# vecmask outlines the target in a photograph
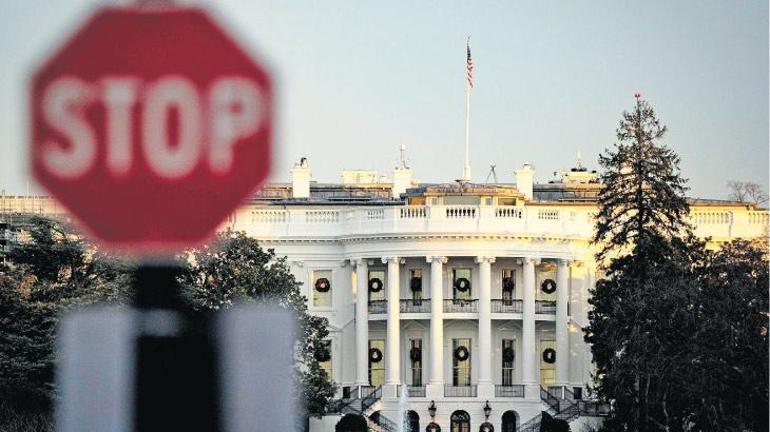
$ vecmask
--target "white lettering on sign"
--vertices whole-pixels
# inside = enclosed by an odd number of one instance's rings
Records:
[[[182,77],[167,77],[159,80],[148,88],[146,97],[142,124],[143,140],[146,159],[155,172],[162,177],[171,179],[186,176],[195,166],[200,155],[201,127],[201,106],[197,92],[192,83]],[[177,112],[177,140],[176,144],[168,142],[169,131],[167,119],[173,110]]]
[[[103,96],[106,113],[106,138],[108,147],[106,155],[106,163],[109,171],[117,177],[123,176],[130,170],[132,163],[132,152],[131,145],[133,137],[131,127],[132,111],[138,95],[139,87],[139,82],[131,78],[111,78],[103,80]]]
[[[251,80],[240,77],[225,77],[213,81],[207,92],[200,92],[192,81],[181,76],[169,75],[147,84],[130,77],[106,77],[96,84],[71,77],[63,77],[56,80],[43,91],[43,119],[51,129],[61,136],[64,142],[49,140],[44,143],[41,162],[52,175],[65,179],[74,179],[86,174],[94,166],[97,156],[97,125],[92,125],[84,115],[93,103],[102,103],[105,113],[103,156],[108,173],[117,178],[124,177],[130,172],[139,151],[154,174],[165,179],[175,179],[189,175],[204,158],[211,172],[225,174],[231,169],[235,143],[256,133],[266,120],[265,100],[260,88]],[[139,107],[139,131],[134,131],[134,114]],[[139,147],[132,145],[136,137],[141,138]]]
[[[232,163],[233,153],[232,147],[238,139],[252,135],[256,132],[264,115],[261,110],[259,90],[249,81],[244,79],[230,79],[217,82],[211,86],[209,98],[212,111],[211,142],[209,159],[210,167],[216,173],[228,172]]]
[[[44,94],[42,102],[42,114],[45,121],[68,141],[69,146],[65,147],[60,142],[48,141],[41,155],[43,162],[52,174],[65,179],[78,177],[91,168],[95,159],[96,147],[96,140],[94,132],[84,116],[85,107],[91,100],[93,96],[92,87],[83,81],[76,78],[67,77],[58,79],[48,86]]]

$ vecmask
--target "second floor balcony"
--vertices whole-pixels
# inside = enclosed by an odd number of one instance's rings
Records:
[[[547,300],[536,300],[535,305],[535,314],[547,314],[556,315],[556,302]]]
[[[478,299],[445,299],[443,302],[443,312],[448,313],[478,313]],[[431,313],[431,299],[400,299],[399,304],[399,313],[403,314],[422,313]],[[512,313],[519,314],[523,312],[523,301],[520,299],[491,299],[491,313]],[[535,300],[535,313],[543,315],[555,315],[556,311],[556,302],[548,300]],[[384,299],[377,299],[368,301],[368,313],[374,315],[388,314],[388,302]]]
[[[431,299],[401,299],[399,309],[401,313],[431,313]]]
[[[523,300],[519,299],[493,299],[491,306],[491,313],[522,313]]]
[[[444,313],[478,313],[478,299],[449,299],[444,301]]]

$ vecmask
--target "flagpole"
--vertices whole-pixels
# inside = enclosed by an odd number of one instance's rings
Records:
[[[465,120],[465,153],[463,175],[463,180],[470,181],[470,177],[471,175],[470,171],[469,158],[469,125],[470,103],[470,86],[466,79],[466,97]]]
[[[471,87],[470,80],[466,78],[466,98],[465,121],[465,152],[463,173],[462,180],[467,182],[471,180],[471,175],[469,161],[469,126],[470,104],[470,91]],[[469,42],[470,37],[467,37],[467,47],[468,53],[470,53]]]

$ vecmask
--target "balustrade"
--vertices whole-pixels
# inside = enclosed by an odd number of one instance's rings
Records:
[[[458,386],[446,384],[444,390],[444,397],[477,397],[477,385],[473,384],[464,386]]]
[[[535,314],[549,314],[556,315],[556,301],[540,300],[536,300],[535,305]]]
[[[491,312],[496,313],[522,313],[522,309],[523,305],[521,299],[491,299]]]
[[[431,310],[431,306],[430,299],[400,299],[400,313],[429,313]]]
[[[449,299],[444,301],[444,312],[449,313],[478,313],[478,299]]]
[[[477,207],[467,206],[452,206],[445,208],[446,214],[446,218],[467,219],[471,219],[476,217],[477,213]]]
[[[368,303],[368,310],[369,314],[383,314],[387,313],[387,300],[370,300]]]
[[[403,219],[425,219],[428,215],[428,207],[422,206],[407,206],[399,208],[400,212],[400,217]]]
[[[523,384],[518,384],[514,385],[495,385],[495,397],[524,397],[525,387]]]
[[[310,210],[305,212],[305,222],[308,224],[337,224],[340,220],[340,212],[337,210]]]
[[[523,210],[521,208],[511,207],[495,207],[495,217],[500,218],[509,218],[522,219],[523,214]]]

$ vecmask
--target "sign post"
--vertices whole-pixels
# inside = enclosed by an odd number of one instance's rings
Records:
[[[168,256],[206,241],[227,216],[264,181],[269,172],[273,121],[273,90],[268,72],[201,8],[182,5],[151,3],[100,8],[34,73],[30,88],[31,170],[36,178],[94,238],[106,247],[144,256]],[[192,315],[181,300],[176,267],[151,263],[140,266],[135,276],[135,308],[129,311],[91,310],[65,318],[59,344],[63,358],[58,377],[62,392],[57,424],[62,431],[166,431],[171,430],[244,432],[267,420],[265,429],[289,431],[292,318],[284,311],[235,310],[213,318]],[[272,323],[270,333],[259,328],[260,316]],[[266,345],[270,354],[253,359]],[[275,331],[275,324],[282,324],[282,331]]]

